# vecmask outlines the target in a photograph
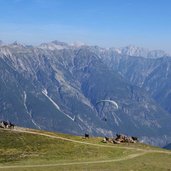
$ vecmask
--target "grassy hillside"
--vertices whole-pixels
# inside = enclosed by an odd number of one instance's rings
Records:
[[[106,170],[139,170],[151,170],[155,171],[160,170],[169,170],[171,167],[171,152],[157,148],[148,146],[143,144],[126,144],[122,145],[104,144],[101,142],[102,138],[96,138],[84,139],[81,137],[40,131],[36,130],[24,129],[19,129],[11,131],[7,130],[0,129],[0,170],[27,171],[45,171],[68,170]]]

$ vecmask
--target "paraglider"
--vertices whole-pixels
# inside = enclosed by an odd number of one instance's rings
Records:
[[[101,100],[96,103],[96,105],[103,103],[110,103],[113,107],[113,109],[118,110],[118,108],[119,108],[117,103],[113,100],[107,100],[109,99],[105,100]],[[118,125],[118,120],[120,120],[116,114],[112,112],[113,113],[111,113],[114,119],[116,124]],[[107,122],[108,118],[107,120],[107,115],[103,115],[102,118],[103,121]]]
[[[113,104],[117,110],[119,108],[117,103],[113,100],[101,100],[97,102],[96,105],[100,103],[107,102]]]

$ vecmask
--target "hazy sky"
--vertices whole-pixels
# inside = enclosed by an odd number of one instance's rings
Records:
[[[53,40],[57,40],[69,42],[80,41],[89,44],[94,44],[106,47],[117,47],[129,45],[135,45],[145,47],[152,49],[163,49],[171,53],[171,0],[0,0],[0,40],[7,42],[17,41],[32,44],[36,44]]]

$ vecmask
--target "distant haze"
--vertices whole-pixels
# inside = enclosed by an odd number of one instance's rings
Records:
[[[28,44],[38,44],[56,39],[71,43],[76,41],[86,43],[86,44],[97,45],[104,47],[121,47],[129,45],[134,45],[151,49],[161,49],[171,53],[171,9],[170,11],[171,1],[167,0],[161,0],[153,1],[145,0],[141,1],[133,0],[110,0],[106,1],[102,0],[89,0],[85,1],[75,0],[49,0],[51,1],[43,0],[0,0],[0,39],[6,42],[17,41]]]

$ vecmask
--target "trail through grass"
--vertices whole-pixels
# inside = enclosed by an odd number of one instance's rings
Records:
[[[126,163],[132,168],[131,162],[137,161],[137,168],[142,169],[150,165],[145,158],[151,158],[152,155],[156,161],[164,155],[164,161],[160,160],[160,162],[168,161],[171,163],[171,152],[158,148],[152,147],[142,144],[127,144],[121,145],[105,144],[101,143],[102,138],[96,138],[84,139],[81,137],[62,134],[58,134],[49,132],[27,129],[18,129],[13,131],[5,130],[0,130],[0,170],[6,170],[10,169],[20,171],[31,171],[36,169],[36,171],[40,168],[44,168],[43,170],[49,171],[55,169],[59,169],[64,168],[67,170],[76,170],[80,167],[80,171],[85,166],[91,170],[101,169],[104,170],[103,166],[112,167],[113,165],[118,166],[121,162],[123,170]],[[138,166],[142,163],[137,159],[140,159],[146,164],[140,167]],[[171,168],[171,164],[165,164],[166,168]],[[154,161],[151,161],[152,166],[153,165]]]

